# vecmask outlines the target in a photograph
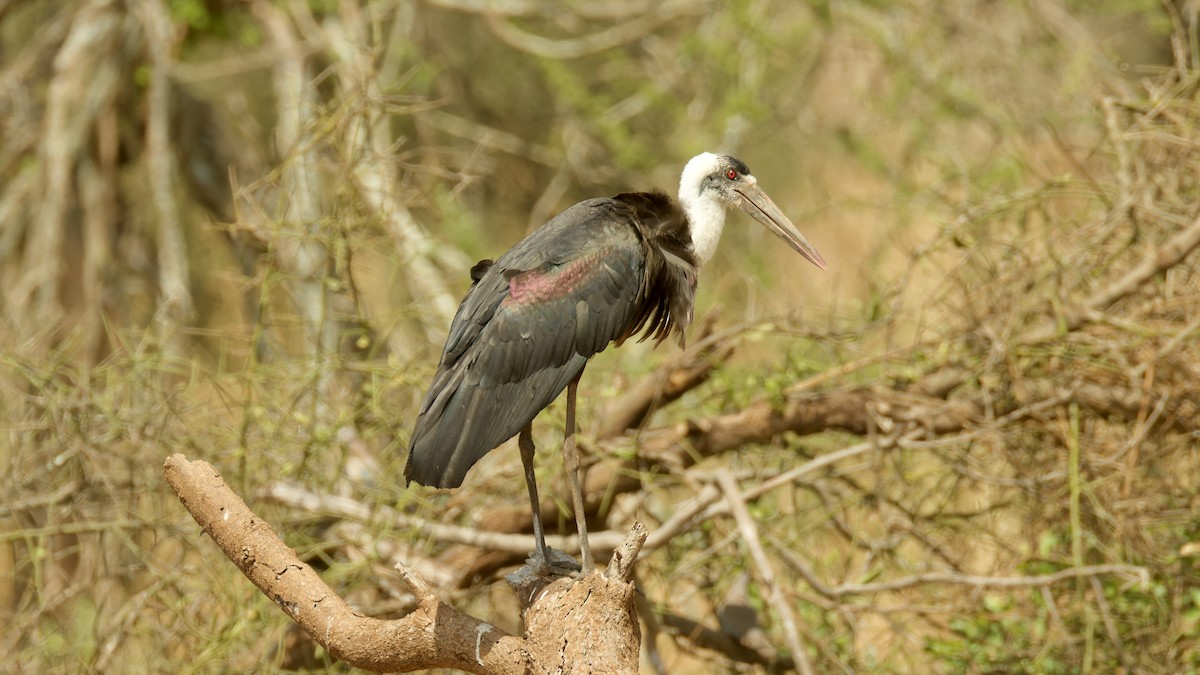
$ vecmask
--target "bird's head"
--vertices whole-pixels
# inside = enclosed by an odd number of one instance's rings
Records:
[[[821,256],[762,189],[744,162],[732,157],[703,152],[688,162],[681,175],[679,198],[688,217],[695,254],[702,263],[710,259],[723,228],[725,208],[731,206],[741,209],[764,225],[809,261],[822,269],[826,269],[826,264]]]

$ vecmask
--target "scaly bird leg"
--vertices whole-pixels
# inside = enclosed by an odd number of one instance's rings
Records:
[[[587,535],[586,513],[585,511],[579,473],[579,462],[575,439],[576,430],[575,415],[577,386],[582,372],[567,387],[567,400],[565,434],[563,449],[563,458],[569,486],[571,491],[574,511],[580,540],[582,575],[587,576],[595,569]]]
[[[531,503],[534,534],[536,542],[536,552],[531,562],[534,574],[541,576],[547,576],[550,570],[550,560],[545,540],[542,522],[533,461],[535,449],[533,441],[531,424],[527,424],[520,433],[518,443]]]

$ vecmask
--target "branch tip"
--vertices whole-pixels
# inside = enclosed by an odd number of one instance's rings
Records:
[[[421,608],[426,611],[433,611],[440,605],[441,601],[429,583],[419,574],[415,568],[404,563],[398,563],[394,566],[403,580],[416,597]]]
[[[635,522],[627,534],[620,546],[615,549],[605,574],[612,579],[619,579],[626,582],[630,581],[634,564],[648,536],[648,529],[640,522]]]

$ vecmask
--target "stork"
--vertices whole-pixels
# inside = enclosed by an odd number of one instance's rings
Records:
[[[691,322],[699,269],[712,258],[725,223],[726,208],[733,205],[748,213],[818,268],[827,268],[821,256],[774,203],[741,160],[705,152],[689,160],[681,175],[677,201],[661,191],[627,193],[581,201],[552,218],[494,261],[484,259],[470,270],[473,281],[452,321],[440,363],[419,412],[411,439],[405,474],[407,481],[440,488],[459,488],[471,467],[487,453],[516,435],[532,508],[536,550],[530,564],[536,574],[548,574],[551,560],[545,542],[534,470],[533,419],[566,389],[565,435],[562,452],[580,539],[581,569],[585,576],[593,571],[575,441],[576,389],[589,358],[609,346],[639,334],[641,339],[654,338],[656,345],[674,333],[682,344],[685,330]]]

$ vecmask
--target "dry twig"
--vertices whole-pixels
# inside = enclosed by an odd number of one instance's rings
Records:
[[[717,473],[717,481],[723,491],[744,543],[749,550],[760,577],[767,590],[770,603],[781,620],[791,653],[799,672],[803,675],[810,675],[815,672],[800,637],[797,620],[792,610],[790,599],[784,595],[781,585],[777,583],[774,569],[759,540],[758,529],[746,506],[744,499],[732,475],[725,471]]]

